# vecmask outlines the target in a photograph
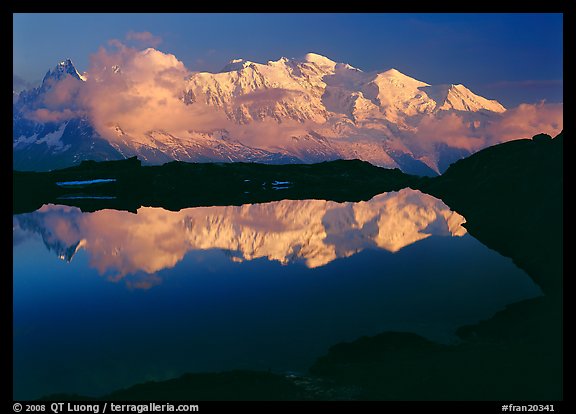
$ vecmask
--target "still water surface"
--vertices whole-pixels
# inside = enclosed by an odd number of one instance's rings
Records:
[[[164,380],[188,372],[250,369],[303,372],[333,344],[390,330],[414,332],[437,341],[453,342],[455,328],[488,318],[509,303],[541,295],[541,291],[522,270],[466,233],[463,216],[451,211],[442,201],[412,189],[381,194],[366,202],[342,203],[319,200],[287,200],[255,205],[191,208],[175,212],[157,208],[140,208],[136,214],[108,209],[86,214],[74,207],[47,204],[35,212],[13,216],[14,346],[14,399],[31,399],[59,391],[93,396],[148,380]]]

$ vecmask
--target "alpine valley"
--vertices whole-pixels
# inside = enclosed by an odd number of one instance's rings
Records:
[[[136,63],[172,56],[150,48],[136,53],[132,63],[102,65],[81,75],[68,58],[47,72],[40,86],[13,95],[13,168],[17,170],[43,171],[75,165],[84,160],[117,160],[136,156],[145,164],[160,164],[173,160],[192,162],[253,162],[274,164],[311,163],[340,159],[360,159],[381,167],[398,168],[409,174],[433,176],[443,172],[455,161],[492,144],[482,138],[485,128],[502,117],[506,110],[499,102],[481,97],[462,85],[431,85],[393,69],[380,72],[367,72],[311,52],[300,59],[283,58],[263,64],[237,59],[233,60],[218,73],[190,72],[160,65],[144,81]],[[127,124],[121,116],[103,119],[93,103],[94,96],[109,97],[111,108],[122,108],[135,102],[141,105],[173,105],[174,121],[164,115],[158,125],[144,123],[138,128]],[[430,124],[453,122],[456,116],[465,128],[467,141],[454,144],[439,137]],[[165,93],[165,98],[156,91],[152,98],[130,88],[133,84],[143,85],[147,82]],[[119,105],[115,90],[128,91]]]

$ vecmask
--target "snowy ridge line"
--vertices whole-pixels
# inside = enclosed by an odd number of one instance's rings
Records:
[[[476,151],[487,142],[482,139],[467,140],[468,135],[482,137],[491,123],[497,121],[506,110],[499,102],[477,95],[461,84],[433,85],[411,77],[395,69],[365,72],[346,63],[339,63],[319,54],[309,53],[300,58],[283,58],[262,63],[234,59],[220,72],[185,72],[181,62],[155,49],[150,48],[137,53],[128,61],[97,73],[80,75],[70,59],[63,60],[53,69],[48,71],[40,87],[20,93],[14,103],[13,142],[13,159],[16,169],[41,171],[70,166],[82,159],[110,160],[136,156],[149,165],[158,165],[174,160],[190,162],[257,162],[271,164],[313,163],[336,159],[361,159],[384,168],[398,168],[409,174],[434,176],[440,174],[453,162]],[[123,104],[123,97],[135,94],[149,101],[141,108]],[[70,87],[78,97],[57,105],[51,104],[53,96],[70,95]],[[165,73],[161,62],[179,73],[177,80],[164,80]],[[445,121],[450,127],[447,133],[441,131]],[[108,111],[109,107],[122,109]]]

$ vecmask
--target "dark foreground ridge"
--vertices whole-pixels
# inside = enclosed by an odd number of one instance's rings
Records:
[[[121,390],[113,392],[100,398],[93,398],[67,394],[58,394],[45,398],[45,400],[60,400],[95,401],[99,400],[112,401],[154,400],[159,401],[182,400],[209,401],[220,400],[243,401],[294,401],[306,399],[306,395],[303,389],[285,377],[268,372],[235,370],[221,373],[211,373],[185,374],[175,379],[157,382],[153,381],[137,385]]]
[[[454,164],[441,176],[433,179],[423,178],[417,188],[439,198],[467,219],[465,226],[472,235],[487,246],[511,258],[541,286],[545,296],[512,304],[488,320],[461,328],[456,332],[462,342],[454,345],[438,345],[414,334],[389,332],[334,346],[310,368],[310,373],[339,383],[358,386],[362,391],[357,399],[372,400],[562,400],[562,295],[563,251],[562,228],[563,168],[562,163],[563,133],[555,138],[542,134],[530,139],[509,142],[488,148]]]
[[[242,185],[245,179],[266,180],[264,188],[260,182],[252,190],[263,200],[278,193],[278,199],[298,196],[344,200],[359,200],[374,194],[410,186],[438,197],[466,218],[468,231],[485,245],[511,258],[541,286],[545,295],[510,305],[489,319],[473,325],[461,327],[457,332],[461,342],[449,345],[437,344],[412,333],[388,332],[335,345],[314,363],[305,378],[250,371],[232,371],[213,374],[188,374],[173,380],[141,384],[103,396],[101,400],[206,400],[215,399],[286,400],[345,399],[368,400],[468,400],[553,401],[562,399],[562,259],[562,209],[563,187],[562,163],[563,133],[554,138],[542,134],[530,139],[513,141],[488,148],[454,164],[439,178],[420,178],[378,168],[359,161],[325,163],[315,166],[293,166],[292,174],[277,175],[277,170],[243,175],[248,165],[240,163],[235,171],[233,163],[214,188],[220,188],[231,175],[235,185]],[[292,190],[277,190],[266,187],[271,180],[294,182]],[[52,395],[46,399],[88,399],[77,395]],[[109,178],[96,171],[98,163],[91,173],[81,179]],[[241,200],[240,190],[231,187],[234,202]],[[53,172],[50,180],[60,179],[69,173]],[[24,210],[34,208],[31,200],[18,207]],[[204,165],[217,171],[222,165]],[[312,185],[310,192],[298,185]],[[25,185],[15,179],[15,187]],[[17,179],[29,179],[27,173]],[[129,159],[125,164],[138,163]],[[47,201],[37,198],[34,203]]]
[[[442,176],[432,179],[423,178],[419,186],[421,190],[443,200],[447,205],[465,217],[467,221],[465,225],[469,233],[489,247],[513,259],[518,266],[522,268],[550,295],[561,293],[563,254],[562,236],[563,230],[563,132],[553,139],[545,134],[539,134],[530,139],[515,140],[487,148],[453,164]]]
[[[174,161],[160,166],[142,166],[139,160],[134,157],[127,160],[102,162],[84,161],[78,166],[47,172],[26,172],[14,171],[13,178],[14,189],[13,208],[14,214],[34,211],[46,203],[62,204],[80,207],[84,211],[93,211],[106,208],[136,212],[140,206],[159,207],[174,211],[189,207],[259,203],[288,199],[321,199],[337,201],[365,201],[382,192],[398,190],[413,185],[420,177],[408,175],[397,169],[392,170],[377,167],[360,160],[341,160],[310,164],[273,165],[252,163],[190,163]],[[115,181],[69,185],[61,183],[106,179]]]

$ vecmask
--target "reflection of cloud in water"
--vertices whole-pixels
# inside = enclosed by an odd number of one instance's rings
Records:
[[[148,288],[161,282],[155,272],[174,267],[189,250],[222,249],[230,252],[231,259],[235,261],[250,260],[263,257],[284,263],[301,260],[310,268],[324,265],[339,257],[347,257],[368,248],[379,248],[395,252],[406,246],[431,235],[461,236],[467,231],[460,225],[466,220],[451,210],[440,200],[415,190],[405,189],[400,191],[381,194],[366,202],[346,203],[318,200],[289,200],[253,205],[191,208],[173,212],[158,208],[140,208],[136,214],[108,209],[86,214],[74,207],[46,205],[35,212],[16,216],[19,227],[40,233],[48,247],[58,253],[65,251],[72,256],[80,248],[86,249],[90,258],[90,265],[113,280],[119,280],[130,274],[145,272],[148,276],[129,283],[135,288]]]
[[[20,225],[18,220],[15,215],[13,218],[13,247],[15,247],[31,237],[35,234],[34,232],[23,229]]]

